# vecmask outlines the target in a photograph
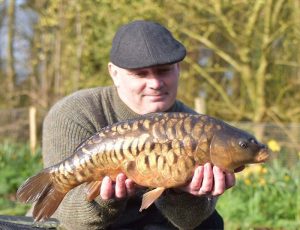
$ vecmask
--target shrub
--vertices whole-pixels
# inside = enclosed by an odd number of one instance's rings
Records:
[[[26,179],[42,169],[42,161],[41,152],[39,148],[34,155],[30,153],[30,149],[28,145],[23,143],[17,143],[5,142],[0,144],[0,169],[1,173],[0,182],[0,214],[5,215],[21,215],[25,213],[29,206],[27,205],[21,204],[16,201],[16,197],[15,195],[18,188]]]

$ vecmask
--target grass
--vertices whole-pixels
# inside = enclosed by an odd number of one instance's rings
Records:
[[[21,204],[16,201],[16,192],[20,184],[24,181],[42,168],[42,160],[40,148],[33,156],[30,152],[30,149],[28,145],[23,143],[17,143],[5,142],[0,144],[0,169],[1,173],[0,182],[0,215],[24,215],[30,206],[28,205]]]
[[[217,208],[224,218],[226,229],[289,229],[293,230],[300,229],[300,160],[297,161],[292,165],[287,166],[286,162],[284,158],[284,152],[267,164],[261,165],[253,165],[249,167],[241,173],[237,175],[237,184],[231,189],[225,192],[219,199]]]

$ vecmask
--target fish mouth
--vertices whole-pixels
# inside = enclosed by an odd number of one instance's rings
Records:
[[[270,154],[268,150],[269,149],[262,149],[258,154],[256,158],[256,162],[259,163],[261,163],[267,161],[270,156]]]
[[[239,167],[235,169],[234,168],[234,173],[237,173],[243,171],[245,169],[245,165],[243,165]]]

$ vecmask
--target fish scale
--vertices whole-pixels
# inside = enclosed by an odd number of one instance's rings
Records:
[[[71,156],[63,161],[42,171],[24,182],[17,191],[17,199],[24,202],[36,202],[33,213],[35,220],[47,219],[53,214],[66,194],[71,190],[81,184],[87,181],[87,199],[92,200],[99,194],[101,181],[104,176],[109,176],[113,181],[119,173],[123,173],[137,184],[154,189],[144,194],[141,209],[145,209],[159,197],[165,189],[177,187],[185,184],[192,178],[195,168],[199,165],[209,162],[219,167],[225,171],[232,172],[236,169],[246,164],[263,162],[267,159],[269,154],[266,146],[260,143],[250,134],[234,127],[222,121],[206,115],[195,115],[184,113],[155,113],[120,122],[104,128],[79,145]]]

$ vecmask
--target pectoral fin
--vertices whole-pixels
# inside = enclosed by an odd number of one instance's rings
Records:
[[[93,181],[89,183],[86,188],[86,197],[87,201],[91,201],[95,199],[100,193],[100,188],[102,181]]]
[[[159,188],[156,188],[144,194],[142,199],[142,203],[139,211],[141,212],[142,210],[146,209],[157,199],[161,196],[165,189],[166,188],[161,187],[157,187]]]

